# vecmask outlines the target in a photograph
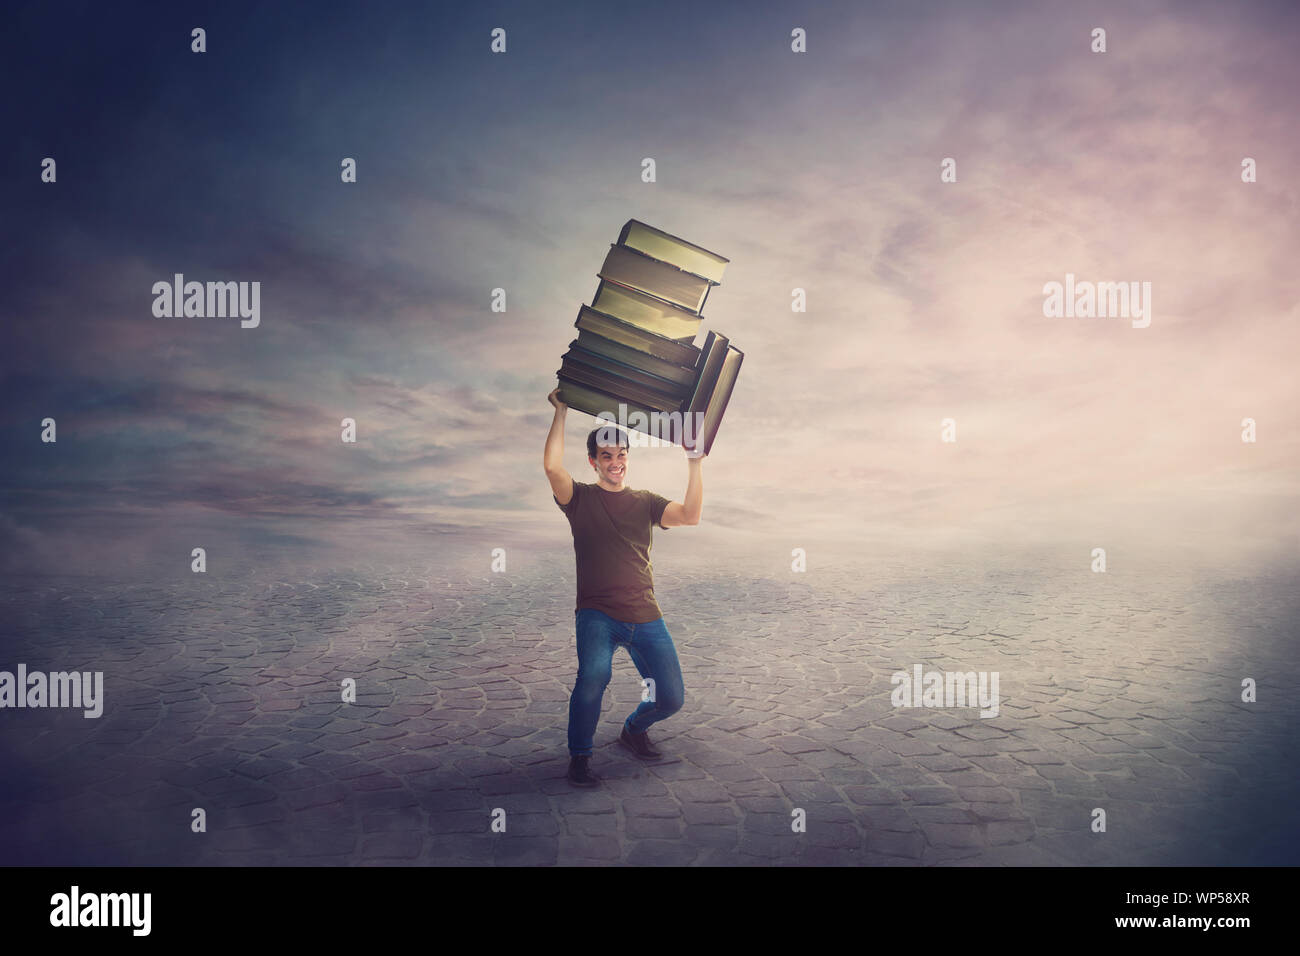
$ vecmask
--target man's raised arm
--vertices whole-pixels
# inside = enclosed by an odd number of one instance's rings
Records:
[[[702,512],[703,491],[702,478],[702,464],[703,456],[687,452],[688,464],[688,484],[684,502],[670,502],[664,510],[660,523],[664,528],[688,525],[698,525]]]
[[[555,408],[554,418],[547,437],[544,454],[544,469],[548,480],[556,498],[562,506],[567,505],[573,496],[573,482],[571,476],[563,466],[564,434],[567,406],[559,398],[559,386],[548,395],[548,400]]]

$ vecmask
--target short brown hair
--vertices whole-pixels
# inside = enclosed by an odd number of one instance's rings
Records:
[[[611,446],[630,448],[630,442],[626,433],[616,425],[611,422],[602,425],[591,431],[587,439],[587,446],[589,459],[596,459],[598,445]]]

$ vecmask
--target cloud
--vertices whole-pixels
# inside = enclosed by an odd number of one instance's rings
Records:
[[[1295,405],[1297,200],[1282,158],[1295,154],[1293,9],[1256,4],[1248,15],[1204,3],[1074,9],[888,5],[831,5],[808,11],[809,54],[788,53],[784,15],[762,6],[741,23],[704,16],[690,51],[645,27],[659,11],[630,9],[596,25],[569,14],[520,26],[554,43],[580,27],[593,41],[584,71],[565,70],[518,47],[494,61],[457,48],[430,64],[415,19],[393,34],[365,17],[312,25],[299,46],[255,79],[193,77],[199,91],[227,94],[226,121],[210,129],[131,71],[113,91],[124,146],[110,156],[76,148],[58,186],[13,203],[13,229],[27,238],[1,263],[0,446],[9,540],[29,551],[60,524],[227,519],[303,541],[341,538],[332,521],[473,535],[475,527],[556,534],[538,459],[552,416],[544,401],[607,246],[628,217],[655,223],[732,258],[722,286],[710,294],[703,326],[725,332],[748,356],[706,475],[706,518],[725,530],[894,528],[960,536],[960,529],[1070,528],[1127,514],[1171,542],[1207,506],[1263,534],[1294,534],[1297,450],[1287,425]],[[152,318],[148,289],[172,273],[263,282],[263,324]],[[1154,322],[1044,319],[1041,287],[1069,272],[1083,279],[1152,281]],[[88,85],[75,60],[22,116],[23,142],[45,142],[53,116],[73,130],[86,115],[58,91]],[[352,49],[354,35],[384,37],[384,79],[312,57]],[[635,480],[681,498],[680,452],[664,448],[642,458]],[[576,475],[590,418],[571,411],[565,439]],[[661,64],[661,84],[624,84],[626,61]],[[1109,23],[1109,53],[1087,52],[1095,15]],[[140,154],[141,131],[176,127],[163,146]],[[279,44],[287,22],[266,13],[262,43]],[[337,183],[337,161],[356,155],[359,182]],[[59,420],[58,446],[39,444],[39,421]],[[1259,160],[1260,182],[1240,182],[1242,156]],[[639,161],[657,157],[660,181],[640,183]],[[1258,420],[1260,442],[1240,442],[1242,418]],[[958,182],[939,182],[939,161],[957,159]],[[957,445],[939,442],[942,419],[957,421]],[[357,421],[358,443],[340,442],[342,418]],[[790,311],[793,288],[806,289],[808,312]],[[496,288],[506,290],[506,312],[490,309]]]

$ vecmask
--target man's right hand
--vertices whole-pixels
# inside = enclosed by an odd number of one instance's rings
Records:
[[[567,410],[567,405],[559,397],[560,387],[556,387],[547,397],[549,402],[558,410]]]

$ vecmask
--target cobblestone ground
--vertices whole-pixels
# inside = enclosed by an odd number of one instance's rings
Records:
[[[1173,565],[1105,575],[1026,559],[998,569],[947,558],[884,566],[858,561],[796,575],[783,563],[726,570],[729,560],[660,559],[656,586],[684,668],[686,706],[650,733],[672,762],[644,765],[614,743],[623,717],[639,702],[640,680],[625,650],[618,653],[592,760],[603,787],[577,791],[565,781],[567,701],[575,673],[572,551],[557,548],[503,574],[447,571],[445,565],[195,575],[153,583],[13,577],[0,593],[4,670],[103,670],[107,705],[99,720],[75,710],[0,710],[0,851],[6,864],[296,864],[1157,865],[1300,862],[1295,824],[1297,632],[1295,573],[1192,571]],[[982,719],[974,708],[894,708],[890,675],[918,663],[928,669],[999,672],[1000,716]],[[1241,681],[1258,681],[1258,703],[1241,702]],[[339,700],[343,679],[357,680],[356,703]],[[490,832],[493,808],[506,810],[506,833]],[[206,811],[206,833],[190,832],[194,807]],[[806,833],[791,832],[793,809],[806,811]],[[1106,832],[1092,832],[1093,808],[1106,811]]]

